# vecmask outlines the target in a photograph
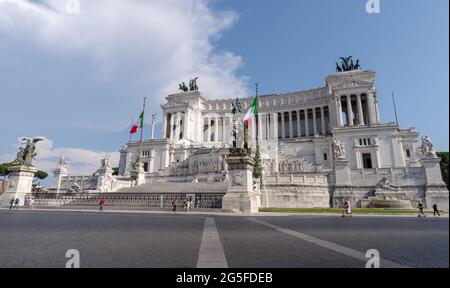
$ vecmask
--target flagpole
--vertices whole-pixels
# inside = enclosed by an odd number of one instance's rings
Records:
[[[256,125],[255,123],[256,131],[256,148],[259,153],[259,125],[258,121],[259,113],[258,114],[259,106],[258,99],[259,87],[259,83],[255,83],[256,93],[256,106],[255,117]]]
[[[256,141],[256,149],[255,156],[254,161],[255,159],[255,165],[253,173],[253,177],[259,179],[260,179],[260,189],[263,185],[262,180],[262,169],[260,152],[259,137],[259,125],[258,121],[259,117],[259,103],[258,99],[259,93],[259,83],[255,83],[256,91],[256,95],[255,100],[256,104],[255,109],[255,113]]]
[[[142,118],[141,123],[142,123],[142,127],[140,127],[141,131],[140,132],[139,151],[139,162],[140,160],[142,147],[143,131],[144,122],[145,112],[146,101],[147,97],[144,97],[143,106]]]
[[[398,118],[397,113],[396,104],[394,94],[392,91],[392,99],[394,108],[396,123],[397,126],[399,126]]]
[[[131,126],[132,129],[134,122],[134,118],[132,117]],[[132,133],[130,133],[130,139],[129,141],[131,144],[132,140]]]

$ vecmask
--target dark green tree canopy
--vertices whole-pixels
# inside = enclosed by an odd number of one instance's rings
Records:
[[[46,179],[48,177],[48,173],[44,171],[38,170],[35,174],[35,176],[34,177],[41,180]]]
[[[447,187],[450,191],[449,184],[449,152],[437,152],[437,156],[441,158],[440,167],[443,180],[447,186]]]

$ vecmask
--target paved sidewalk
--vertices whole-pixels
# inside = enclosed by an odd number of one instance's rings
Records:
[[[20,208],[19,211],[34,211],[57,212],[86,212],[105,213],[150,214],[186,215],[219,216],[251,217],[282,217],[305,216],[316,216],[341,217],[341,213],[291,213],[269,212],[247,213],[239,213],[219,211],[218,212],[210,211],[189,211],[191,212],[181,211],[173,212],[170,210],[165,211],[163,210],[131,210],[109,209],[104,206],[104,211],[100,212],[96,209],[84,209],[52,208],[37,208],[33,209],[25,208]],[[369,214],[354,214],[353,218],[368,217],[387,217],[410,218],[417,218],[417,214]],[[449,218],[449,214],[441,214],[440,218]],[[432,213],[428,213],[427,218],[434,218]],[[9,211],[9,208],[0,208],[0,211]],[[16,210],[12,211],[16,213]]]

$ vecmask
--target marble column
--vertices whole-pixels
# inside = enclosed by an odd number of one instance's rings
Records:
[[[206,120],[207,128],[206,133],[207,137],[207,141],[205,142],[211,142],[211,122],[210,124],[211,118],[209,117],[205,117],[204,119]]]
[[[188,140],[189,140],[188,137],[188,125],[189,119],[188,115],[189,116],[187,112],[184,113],[183,128],[183,139]]]
[[[375,122],[377,125],[380,121],[380,117],[379,115],[378,104],[377,97],[376,93],[373,93],[374,104],[375,112],[376,120],[375,118]]]
[[[297,137],[300,138],[301,136],[301,127],[300,114],[300,110],[298,110],[296,111],[297,117]]]
[[[180,126],[181,112],[177,112],[176,114],[175,123],[175,142],[178,142],[180,139]]]
[[[161,139],[167,139],[167,113],[164,113],[163,117],[163,121],[162,134]]]
[[[310,109],[306,109],[304,110],[305,116],[305,133],[306,137],[309,137],[310,135],[309,126],[308,111]]]
[[[343,127],[342,114],[342,105],[341,96],[339,96],[336,100],[337,109],[338,117],[337,116],[338,120],[338,125],[339,127]]]
[[[285,139],[286,135],[285,134],[286,129],[285,131],[285,112],[281,112],[281,119],[282,135],[282,139]]]
[[[173,140],[174,128],[173,130],[174,126],[174,117],[175,119],[174,113],[171,113],[169,129],[170,130],[169,133],[169,137],[171,141]]]
[[[292,111],[289,111],[289,138],[293,138],[293,122]]]
[[[358,94],[357,97],[357,105],[358,113],[359,123],[357,123],[361,126],[364,126],[364,118],[362,106],[361,95],[362,94]]]
[[[278,113],[272,113],[272,123],[273,127],[272,131],[273,135],[273,139],[278,139]]]
[[[325,135],[326,134],[325,119],[324,107],[322,106],[320,107],[321,119],[321,125],[322,135]]]
[[[315,136],[317,133],[317,120],[316,109],[315,106],[312,110],[313,114],[313,132]]]
[[[350,124],[347,126],[353,126],[353,114],[351,102],[351,95],[347,95],[346,98],[347,96],[347,118],[349,122],[348,124]]]
[[[214,141],[217,142],[219,141],[219,136],[218,138],[219,134],[219,117],[216,116],[214,122],[215,120],[214,126],[215,124],[214,128],[215,126],[215,134]]]
[[[373,98],[371,91],[370,93],[368,93],[366,97],[367,107],[368,119],[369,119],[367,124],[370,125],[374,124],[373,117],[373,102],[372,104]]]

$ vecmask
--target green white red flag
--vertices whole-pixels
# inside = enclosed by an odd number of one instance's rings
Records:
[[[139,130],[137,129],[142,129],[143,127],[143,122],[144,114],[144,110],[140,115],[138,121],[132,125],[131,129],[130,130],[130,134],[134,134]]]
[[[256,116],[258,112],[257,109],[257,97],[255,97],[252,102],[250,107],[246,114],[245,114],[243,118],[244,122],[245,125],[248,126],[252,123],[252,119]]]

